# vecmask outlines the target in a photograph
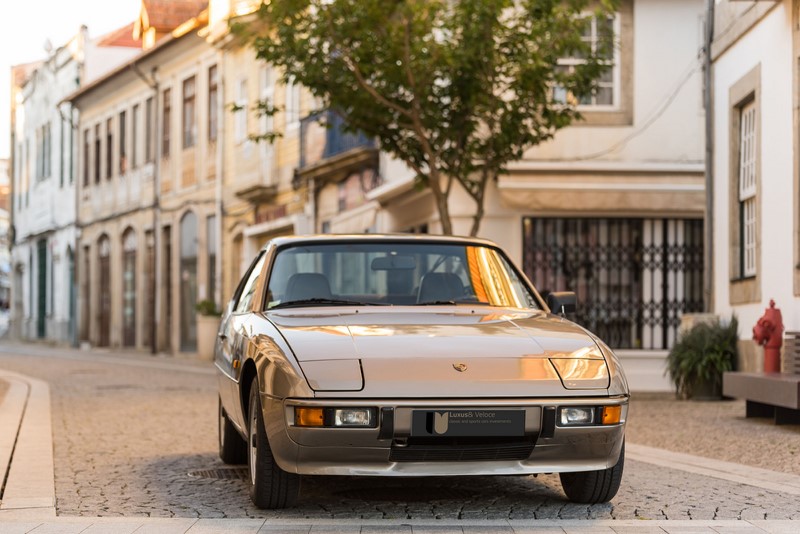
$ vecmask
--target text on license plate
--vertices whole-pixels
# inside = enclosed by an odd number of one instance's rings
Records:
[[[525,410],[460,409],[456,410],[416,410],[412,412],[412,436],[435,436],[462,437],[495,436],[524,436]]]

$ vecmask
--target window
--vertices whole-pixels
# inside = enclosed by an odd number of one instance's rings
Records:
[[[208,141],[213,142],[217,141],[218,118],[218,76],[217,65],[212,65],[208,71]]]
[[[260,70],[260,99],[263,101],[271,104],[274,96],[274,84],[270,67],[266,65],[263,65]],[[267,133],[273,130],[273,117],[265,113],[262,117],[262,125],[263,133]]]
[[[131,124],[132,131],[131,134],[131,168],[136,169],[139,165],[139,134],[140,110],[140,104],[135,104],[132,109]]]
[[[257,285],[256,283],[261,273],[266,256],[263,252],[251,269],[247,277],[246,283],[241,288],[235,309],[235,313],[247,313],[250,309],[250,305],[254,296],[255,290]]]
[[[113,175],[113,149],[114,145],[113,140],[113,119],[109,118],[106,122],[106,178],[111,179]]]
[[[619,73],[618,62],[615,57],[614,39],[619,33],[619,16],[598,18],[594,17],[586,17],[586,23],[581,40],[591,47],[593,53],[603,50],[608,50],[603,55],[603,61],[608,67],[601,76],[598,82],[598,86],[592,94],[584,95],[574,95],[562,87],[556,86],[554,90],[554,99],[559,102],[584,107],[614,107],[619,105],[618,82]],[[578,66],[586,63],[586,59],[576,55],[577,56],[558,59],[558,69],[564,72],[573,72]]]
[[[94,154],[94,180],[95,184],[99,184],[101,179],[101,162],[102,158],[101,153],[102,148],[101,145],[101,128],[100,124],[95,125],[94,145],[95,143]]]
[[[45,138],[44,165],[45,172],[44,175],[46,178],[51,176],[52,170],[51,166],[52,162],[52,132],[51,123],[49,122],[44,126]]]
[[[761,254],[760,231],[761,225],[760,170],[760,152],[761,134],[759,124],[761,114],[759,109],[760,105],[761,82],[760,65],[757,65],[730,86],[728,97],[729,106],[728,111],[728,174],[725,186],[728,196],[727,221],[721,221],[728,232],[729,298],[732,305],[760,302],[762,293],[760,275]]]
[[[247,134],[247,80],[243,78],[239,80],[237,88],[237,97],[235,103],[236,107],[234,119],[234,138],[235,142],[240,143],[246,140]]]
[[[740,107],[739,145],[739,186],[738,190],[739,208],[739,229],[741,241],[740,254],[740,272],[742,277],[751,277],[756,275],[756,110],[755,103],[752,101]]]
[[[193,76],[183,81],[183,128],[182,143],[184,149],[194,146],[195,142],[195,77]]]
[[[127,170],[126,138],[126,112],[122,111],[119,115],[119,172],[122,176]]]
[[[167,158],[170,154],[170,133],[171,111],[171,89],[165,89],[162,94],[163,106],[162,135],[162,152],[161,154],[162,158]]]
[[[136,260],[137,244],[136,233],[132,228],[128,228],[122,236],[123,251],[122,298],[123,346],[132,347],[136,346]]]
[[[64,159],[65,153],[65,120],[62,118],[59,122],[60,133],[59,138],[59,165],[60,187],[63,187],[64,183],[65,175],[65,167],[66,167]]]
[[[90,133],[88,128],[84,130],[83,141],[83,186],[88,188],[90,179],[89,177],[90,175],[89,168],[90,170],[90,138],[89,140]]]
[[[42,174],[41,165],[42,156],[43,152],[42,145],[42,133],[40,127],[35,130],[36,156],[34,171],[34,175],[37,180],[41,178]]]
[[[153,126],[153,97],[149,97],[146,101],[145,106],[145,161],[150,164],[154,159]]]
[[[552,291],[575,291],[580,305],[576,313],[577,322],[598,335],[612,348],[668,350],[676,341],[683,314],[703,311],[703,219],[547,218],[523,218],[523,269],[542,295]]]
[[[296,84],[292,81],[286,85],[285,108],[286,128],[293,128],[299,126],[300,110],[300,86]]]
[[[37,170],[36,174],[37,178],[42,179],[48,178],[50,175],[50,123],[47,123],[37,130]]]

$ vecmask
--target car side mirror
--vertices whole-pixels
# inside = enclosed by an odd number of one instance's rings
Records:
[[[577,308],[577,298],[575,292],[552,292],[547,295],[546,302],[552,313],[564,316],[567,314],[575,313]]]

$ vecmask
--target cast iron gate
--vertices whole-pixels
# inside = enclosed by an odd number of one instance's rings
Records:
[[[675,341],[682,314],[703,311],[702,275],[703,271],[703,221],[695,219],[595,219],[525,218],[523,222],[524,238],[524,271],[541,292],[567,290],[576,292],[578,300],[577,322],[598,335],[613,348],[669,349]]]

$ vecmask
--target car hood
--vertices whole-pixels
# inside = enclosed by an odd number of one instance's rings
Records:
[[[300,364],[312,389],[318,391],[359,391],[366,396],[429,397],[554,396],[563,395],[567,389],[594,393],[609,386],[609,375],[607,366],[595,342],[585,331],[573,323],[540,311],[503,310],[496,308],[454,308],[406,309],[394,307],[391,312],[377,309],[289,310],[268,313],[267,317],[282,333]]]

